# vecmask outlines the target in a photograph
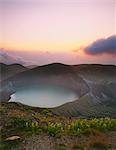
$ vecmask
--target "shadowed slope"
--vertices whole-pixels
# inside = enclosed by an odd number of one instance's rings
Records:
[[[114,117],[115,119],[116,115],[116,110],[115,108],[116,104],[116,100],[114,103],[110,103],[109,101],[109,106],[107,103],[103,102],[97,102],[97,98],[95,102],[95,98],[89,93],[74,101],[75,102],[70,102],[58,107],[52,109],[52,110],[55,114],[62,115],[70,117],[86,117],[84,118],[91,117],[104,117],[108,116],[109,117]]]
[[[0,81],[4,80],[16,74],[27,70],[27,68],[19,64],[5,65],[7,64],[0,63]]]

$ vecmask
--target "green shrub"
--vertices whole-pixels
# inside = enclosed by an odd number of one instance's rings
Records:
[[[81,144],[77,144],[73,146],[72,149],[75,150],[83,150],[83,146]]]
[[[50,110],[46,108],[46,110],[45,108],[42,112],[43,115],[51,115],[51,111]]]
[[[73,121],[69,124],[68,123],[67,129],[68,133],[72,134],[73,135],[87,134],[85,133],[90,134],[94,134],[96,133],[92,131],[98,131],[96,130],[101,131],[104,131],[102,132],[109,130],[115,131],[116,129],[116,120],[108,118],[103,118],[97,119],[95,118],[90,120],[84,119],[80,119]],[[94,128],[95,130],[93,130]]]
[[[23,129],[26,128],[26,123],[27,121],[22,118],[18,118],[15,117],[11,118],[10,119],[9,125],[10,125],[15,128]]]
[[[103,132],[109,130],[115,131],[116,129],[116,120],[108,118],[104,118],[96,119],[96,118],[88,120],[86,119],[79,119],[68,122],[54,123],[49,122],[49,120],[45,120],[45,124],[44,125],[38,122],[39,121],[38,119],[30,120],[25,120],[27,119],[13,117],[12,119],[11,117],[7,123],[7,126],[12,127],[10,128],[21,129],[31,131],[35,133],[41,132],[45,132],[49,134],[50,136],[54,136],[64,134],[66,134],[78,136],[82,134],[87,135],[91,134],[96,135],[100,134],[101,130]]]
[[[64,144],[60,144],[56,146],[56,150],[66,150],[66,146]]]
[[[55,123],[49,123],[47,127],[47,132],[50,136],[54,136],[53,137],[59,134],[61,130],[62,126],[61,124],[57,123],[53,124]]]

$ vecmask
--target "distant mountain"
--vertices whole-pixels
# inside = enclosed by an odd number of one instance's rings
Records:
[[[77,99],[73,102],[67,103],[61,106],[52,109],[53,112],[57,114],[69,116],[80,116],[84,117],[97,116],[115,116],[116,112],[115,108],[116,106],[116,66],[110,65],[77,65],[71,66],[58,63],[53,63],[55,64],[51,64],[37,67],[17,74],[9,78],[1,83],[2,87],[1,91],[1,95],[0,99],[8,101],[8,99],[10,96],[17,88],[26,86],[28,87],[34,85],[42,85],[55,86],[67,88],[71,90],[77,94]]]
[[[57,114],[69,116],[73,116],[92,117],[103,116],[101,117],[107,116],[111,116],[116,117],[116,74],[116,66],[108,65],[76,65],[78,66],[73,66],[73,68],[78,75],[79,76],[85,81],[89,88],[89,91],[83,96],[73,102],[67,103],[63,105],[53,109],[53,113],[54,112]]]
[[[28,65],[30,66],[25,66],[30,69],[31,69],[39,66],[35,65]]]
[[[27,69],[27,68],[19,64],[5,65],[7,64],[0,63],[0,81],[4,80],[20,72],[26,71]]]

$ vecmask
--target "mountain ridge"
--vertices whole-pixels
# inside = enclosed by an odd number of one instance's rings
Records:
[[[114,110],[114,106],[116,106],[116,92],[115,94],[116,88],[116,66],[114,65],[104,65],[94,64],[90,65],[86,64],[80,65],[67,65],[59,63],[54,63],[52,64],[45,65],[43,66],[39,66],[35,68],[24,71],[13,76],[2,82],[3,87],[7,86],[9,81],[11,82],[14,89],[25,85],[27,86],[31,86],[33,84],[41,84],[39,85],[45,84],[51,86],[55,85],[61,87],[69,88],[74,91],[78,93],[78,99],[70,103],[67,103],[56,108],[52,109],[55,113],[63,115],[74,116],[87,116],[85,117],[94,116],[98,116],[107,114],[108,115],[114,116],[115,113],[116,115],[116,111]],[[3,93],[5,92],[3,88]],[[2,97],[1,100],[3,99]]]

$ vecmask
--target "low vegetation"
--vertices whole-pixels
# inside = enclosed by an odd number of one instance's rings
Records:
[[[72,147],[73,150],[78,150],[76,149],[80,150],[83,150],[83,146],[81,144],[77,144]]]
[[[74,137],[87,136],[91,136],[96,137],[91,139],[87,146],[89,150],[93,150],[96,147],[102,147],[103,149],[107,149],[109,145],[109,144],[107,140],[101,139],[103,140],[97,140],[99,136],[100,137],[102,138],[102,133],[106,133],[110,131],[116,131],[116,120],[111,118],[96,118],[86,119],[72,118],[68,118],[54,115],[49,109],[42,109],[41,111],[35,110],[31,108],[27,109],[27,107],[22,109],[22,107],[19,107],[19,109],[15,110],[15,104],[11,104],[14,105],[14,109],[11,109],[11,107],[7,107],[6,104],[0,106],[1,114],[1,119],[2,123],[1,132],[2,133],[1,137],[0,150],[4,150],[9,148],[6,148],[19,143],[24,139],[34,134],[34,135],[45,134],[54,138],[60,138],[63,136],[70,136]],[[7,142],[4,140],[8,137],[12,136],[15,135],[19,135],[22,139],[14,142],[16,143],[11,142]],[[72,150],[80,149],[80,150],[84,148],[85,147],[81,144],[75,144],[72,146]],[[61,144],[57,145],[56,150],[64,150],[66,149],[65,145]]]
[[[44,122],[43,122],[36,120],[28,120],[20,118],[12,117],[6,125],[6,128],[8,128],[10,127],[14,129],[28,131],[32,131],[30,132],[35,133],[39,131],[48,133],[49,135],[55,137],[53,136],[64,135],[71,135],[78,136],[82,134],[86,135],[93,134],[99,134],[99,132],[114,131],[116,131],[116,121],[115,119],[107,118],[98,118],[100,119],[94,118],[89,120],[85,119],[77,119],[64,122],[54,122],[47,121],[47,119],[46,117],[46,123],[44,119]]]

